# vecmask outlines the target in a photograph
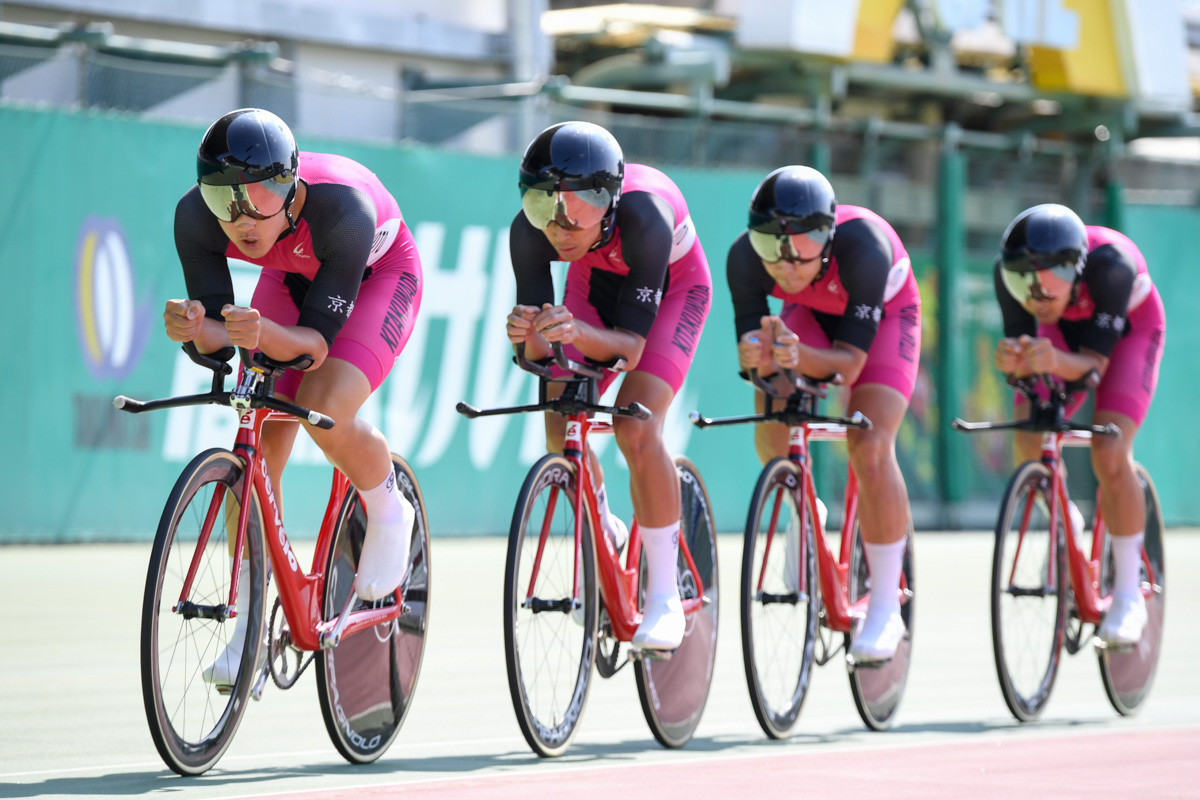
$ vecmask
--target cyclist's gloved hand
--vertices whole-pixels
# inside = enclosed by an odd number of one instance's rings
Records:
[[[251,350],[256,349],[259,344],[259,339],[262,329],[260,312],[256,309],[252,308],[239,307],[228,303],[222,309],[222,314],[231,344]]]
[[[172,341],[181,342],[191,342],[199,335],[202,328],[206,312],[202,303],[195,300],[173,299],[167,301],[163,317],[167,335]]]

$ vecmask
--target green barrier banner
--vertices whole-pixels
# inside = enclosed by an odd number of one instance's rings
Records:
[[[131,415],[112,408],[114,395],[146,399],[206,391],[211,374],[193,365],[161,330],[164,301],[186,293],[171,234],[176,201],[194,182],[194,155],[203,130],[118,116],[0,107],[0,127],[11,158],[0,198],[0,257],[12,303],[1,324],[6,349],[0,542],[151,538],[174,480],[191,457],[207,447],[231,447],[238,422],[232,410],[210,406]],[[454,411],[460,399],[482,408],[533,402],[537,383],[513,365],[503,322],[516,297],[506,236],[517,209],[516,158],[481,157],[410,148],[305,140],[303,149],[344,154],[370,167],[394,194],[418,245],[424,271],[424,296],[413,335],[388,380],[361,411],[412,464],[423,487],[434,534],[506,533],[518,489],[529,466],[545,450],[541,415],[468,420]],[[668,170],[685,195],[713,272],[714,299],[691,372],[664,424],[668,446],[696,462],[707,483],[721,531],[740,531],[759,468],[750,426],[697,430],[687,419],[693,409],[713,417],[751,412],[753,392],[737,378],[732,312],[723,270],[727,248],[743,228],[748,201],[760,173]],[[940,506],[934,453],[948,421],[939,419],[934,380],[936,271],[928,254],[912,251],[923,300],[922,373],[897,449],[918,518],[936,519]],[[987,262],[969,263],[966,280],[972,374],[960,382],[968,394],[959,407],[975,418],[1006,415],[1010,396],[989,365],[999,325]],[[294,537],[316,535],[332,471],[315,444],[300,435],[283,479],[285,522]],[[1009,470],[1007,442],[998,437],[972,441],[977,470],[968,479],[970,498],[993,503]],[[629,518],[628,472],[611,437],[596,440],[615,512]],[[816,453],[821,488],[838,488],[845,480],[845,446],[819,444]],[[258,270],[231,260],[238,302],[249,303]],[[471,205],[462,204],[464,183],[470,186]],[[1177,225],[1196,224],[1194,211]]]

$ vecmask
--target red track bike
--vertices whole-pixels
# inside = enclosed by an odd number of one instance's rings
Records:
[[[549,400],[546,386],[554,380],[547,365],[526,360],[523,345],[517,345],[517,364],[540,377],[538,404],[481,411],[461,402],[457,410],[471,418],[501,414],[551,411],[567,417],[564,453],[544,455],[530,470],[520,491],[511,524],[505,573],[504,632],[509,688],[518,723],[528,744],[541,757],[559,756],[569,748],[586,703],[593,666],[606,679],[632,660],[643,713],[655,738],[665,747],[681,747],[692,738],[707,700],[715,655],[718,609],[716,529],[706,489],[696,468],[684,457],[675,457],[682,499],[677,578],[687,622],[684,640],[677,650],[663,653],[630,651],[620,660],[621,643],[630,641],[641,619],[644,569],[637,523],[632,524],[623,567],[620,554],[603,530],[597,508],[588,452],[588,436],[614,432],[611,422],[591,419],[595,412],[646,419],[651,413],[637,402],[625,408],[598,405],[597,379],[604,374],[596,367],[568,360],[555,342],[555,361],[571,374],[560,396]]]
[[[197,775],[211,768],[228,748],[252,697],[259,698],[269,676],[281,689],[291,688],[316,654],[318,694],[325,723],[336,749],[351,763],[372,763],[394,742],[411,704],[424,652],[429,606],[429,538],[424,502],[414,474],[401,457],[391,456],[399,485],[417,512],[407,577],[392,597],[371,605],[360,602],[352,588],[366,527],[366,512],[347,478],[336,469],[310,572],[305,573],[287,537],[259,443],[263,424],[295,424],[300,417],[321,428],[333,427],[333,419],[274,397],[274,383],[286,368],[302,369],[312,362],[308,355],[284,364],[242,351],[245,368],[234,392],[223,390],[234,347],[203,356],[190,343],[183,346],[192,361],[214,372],[209,393],[143,402],[120,396],[113,401],[116,408],[134,413],[174,407],[208,404],[231,406],[241,418],[233,451],[216,448],[200,453],[184,468],[168,499],[157,530],[146,579],[141,629],[141,674],[145,711],[154,743],[166,764],[180,775]],[[248,594],[245,646],[232,687],[205,683],[201,674],[230,641],[240,593]],[[267,589],[273,567],[278,594],[267,622]],[[249,585],[239,585],[241,561],[249,561]]]
[[[990,423],[952,422],[958,431],[1023,430],[1042,433],[1041,460],[1025,462],[1014,471],[1002,500],[996,528],[991,593],[992,638],[997,673],[1005,702],[1015,718],[1022,722],[1037,719],[1049,699],[1064,647],[1072,656],[1093,640],[1086,626],[1097,627],[1111,602],[1112,573],[1111,540],[1101,515],[1099,491],[1096,500],[1090,548],[1086,554],[1081,544],[1086,532],[1076,529],[1070,515],[1066,476],[1061,464],[1063,447],[1089,447],[1093,436],[1120,436],[1118,427],[1074,424],[1065,419],[1065,410],[1074,391],[1094,389],[1100,378],[1094,371],[1082,380],[1065,386],[1047,375],[1009,381],[1029,399],[1030,416],[1024,420]],[[1148,621],[1138,645],[1127,649],[1110,649],[1095,641],[1101,676],[1109,700],[1120,715],[1134,714],[1145,701],[1154,677],[1161,648],[1165,598],[1165,565],[1161,506],[1152,480],[1144,466],[1134,463],[1135,473],[1144,493],[1146,515],[1142,562],[1141,589],[1147,605]],[[1049,389],[1048,400],[1038,395],[1039,382]]]
[[[692,421],[699,427],[776,421],[790,426],[788,457],[774,459],[763,468],[752,496],[745,529],[741,583],[741,624],[744,666],[752,706],[762,729],[770,738],[788,737],[796,722],[809,686],[813,664],[824,665],[852,642],[856,621],[866,613],[871,586],[857,518],[858,484],[852,468],[848,471],[839,547],[836,556],[829,545],[817,507],[810,441],[845,441],[847,428],[870,428],[870,421],[857,411],[851,418],[821,416],[817,412],[818,401],[827,394],[823,385],[783,369],[784,380],[795,390],[787,394],[752,370],[749,380],[766,394],[767,404],[764,414],[714,419],[693,412]],[[893,658],[881,664],[857,665],[846,659],[851,691],[861,719],[872,730],[884,730],[893,723],[906,683],[910,663],[915,604],[912,529],[910,518],[900,586],[901,615],[908,629]]]

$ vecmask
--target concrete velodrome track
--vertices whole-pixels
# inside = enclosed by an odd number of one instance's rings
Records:
[[[0,548],[0,607],[8,609],[0,667],[0,797],[420,797],[718,797],[755,792],[771,797],[1103,797],[1200,798],[1200,530],[1172,529],[1167,536],[1167,608],[1163,651],[1153,692],[1139,716],[1121,719],[1108,704],[1091,649],[1065,658],[1052,699],[1040,722],[1019,726],[1009,715],[996,684],[987,607],[992,536],[986,533],[919,533],[917,540],[918,613],[911,676],[896,726],[885,734],[867,732],[854,709],[844,669],[836,660],[817,671],[793,739],[769,742],[759,729],[748,701],[741,659],[737,596],[740,536],[721,536],[722,600],[717,664],[707,708],[695,738],[684,750],[666,751],[654,741],[643,720],[631,669],[607,681],[595,677],[582,727],[567,757],[543,762],[530,753],[515,723],[506,684],[500,617],[503,539],[434,539],[430,637],[414,705],[396,744],[374,765],[353,768],[335,752],[322,723],[311,670],[287,693],[269,684],[262,702],[252,704],[232,746],[215,768],[201,778],[179,779],[160,762],[147,730],[141,699],[138,657],[139,615],[149,544]]]

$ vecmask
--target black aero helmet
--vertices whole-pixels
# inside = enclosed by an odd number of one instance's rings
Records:
[[[1011,222],[1003,234],[1000,261],[1003,279],[1007,288],[1021,302],[1026,298],[1049,299],[1070,288],[1081,275],[1088,250],[1088,235],[1084,222],[1070,209],[1060,204],[1043,204],[1024,210]]]
[[[266,219],[289,207],[295,195],[298,163],[298,150],[293,136],[287,125],[273,113],[260,109],[246,108],[230,112],[213,123],[205,133],[197,154],[197,175],[201,193],[207,205],[218,218],[231,222],[243,213],[257,219]]]
[[[805,234],[813,245],[819,245],[823,268],[827,267],[835,230],[837,201],[832,186],[820,172],[809,167],[792,165],[780,168],[767,175],[754,191],[750,203],[748,224],[751,243],[760,257],[769,262],[783,260],[798,261],[800,252],[794,237]]]
[[[536,136],[528,146],[520,163],[519,182],[525,214],[533,226],[542,230],[552,221],[569,228],[589,227],[597,221],[602,223],[602,235],[598,247],[611,237],[613,218],[623,184],[625,163],[622,149],[612,134],[602,127],[588,122],[570,121],[551,126]]]

